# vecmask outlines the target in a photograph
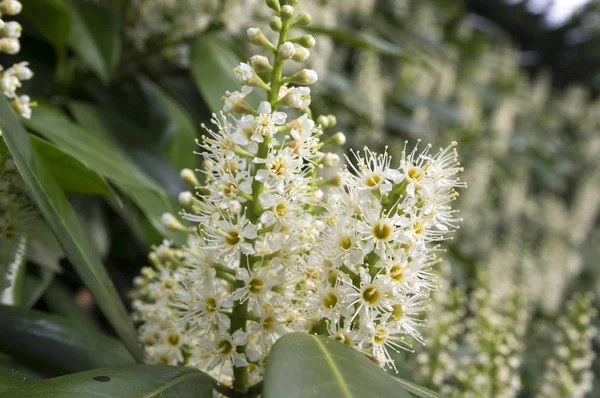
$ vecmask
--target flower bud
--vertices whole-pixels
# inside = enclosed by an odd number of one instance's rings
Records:
[[[328,126],[331,127],[335,126],[337,123],[337,119],[335,115],[331,114],[327,116],[328,120]]]
[[[15,0],[5,0],[1,2],[0,3],[0,11],[2,14],[11,15],[16,15],[20,13],[22,9],[22,5],[19,1]]]
[[[281,30],[282,26],[282,20],[278,16],[274,16],[270,19],[269,24],[270,27],[273,31],[278,32]]]
[[[0,40],[0,52],[3,52],[7,54],[12,55],[17,54],[20,50],[20,44],[18,40],[13,38],[3,38],[1,39]]]
[[[310,85],[314,83],[318,80],[318,75],[314,70],[310,69],[304,69],[291,76],[289,79],[290,82],[301,85]]]
[[[302,46],[306,48],[311,48],[315,46],[316,42],[316,41],[312,35],[304,35],[294,39],[294,43],[295,42]]]
[[[329,121],[328,117],[324,115],[320,115],[317,119],[316,122],[324,128],[329,127]]]
[[[173,256],[173,252],[172,251],[168,246],[164,245],[161,245],[157,247],[156,252],[155,250],[156,255],[161,262],[165,262],[171,260]]]
[[[268,7],[279,13],[281,9],[280,5],[279,0],[266,0],[266,3]]]
[[[264,86],[264,83],[254,70],[249,64],[245,63],[240,63],[237,68],[232,69],[242,84],[252,87],[257,86]]]
[[[250,64],[257,74],[258,73],[270,72],[272,71],[272,67],[267,57],[260,55],[255,55],[250,58]]]
[[[187,168],[181,170],[180,175],[183,181],[191,185],[195,186],[199,186],[200,184],[195,174],[191,169]]]
[[[22,95],[11,102],[11,105],[14,111],[22,117],[26,119],[30,119],[32,111],[30,107],[36,104],[30,102],[30,97],[26,95]]]
[[[161,222],[168,230],[175,231],[189,232],[189,230],[178,221],[172,214],[168,213],[164,213],[161,217]]]
[[[184,191],[179,194],[178,199],[179,202],[182,206],[187,207],[191,207],[193,203],[193,195],[192,193],[188,191]]]
[[[292,6],[296,6],[298,4],[298,0],[289,0],[286,2]]]
[[[1,18],[0,21],[0,29],[3,29],[4,28],[6,24],[5,23]]]
[[[295,49],[294,44],[290,43],[292,42],[287,41],[282,44],[279,50],[279,52],[283,59],[291,59],[295,54]]]
[[[272,49],[276,48],[274,46],[268,39],[260,29],[261,28],[249,28],[247,31],[247,36],[250,42],[253,44],[266,47],[267,48]]]
[[[310,55],[310,51],[305,48],[301,46],[297,45],[295,49],[295,53],[292,59],[297,62],[305,62],[308,58]]]
[[[341,146],[345,144],[346,140],[344,133],[340,132],[338,132],[335,134],[323,143],[325,145],[330,145]]]
[[[281,15],[282,20],[286,21],[292,18],[292,17],[294,13],[294,7],[290,5],[284,5],[281,9],[280,15]]]
[[[3,29],[2,29],[5,37],[7,37],[17,39],[21,37],[22,28],[20,24],[19,23],[14,21],[9,21],[11,22],[6,23]]]
[[[293,21],[292,23],[298,25],[305,26],[311,23],[311,15],[306,12],[302,12],[304,13],[299,14]]]

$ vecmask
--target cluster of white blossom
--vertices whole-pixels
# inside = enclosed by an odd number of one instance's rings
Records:
[[[524,346],[524,338],[528,322],[529,314],[526,297],[521,288],[514,288],[513,292],[500,303],[495,304],[493,295],[490,289],[492,282],[484,271],[479,278],[477,288],[472,294],[470,310],[472,315],[466,324],[468,329],[466,339],[467,348],[464,354],[458,358],[458,364],[455,376],[458,382],[458,386],[452,386],[452,396],[464,398],[515,398],[521,389],[520,367]]]
[[[567,313],[559,322],[561,330],[555,337],[555,345],[553,357],[548,363],[544,376],[541,389],[538,395],[539,398],[582,398],[591,390],[594,377],[591,366],[595,358],[592,343],[593,338],[597,336],[597,331],[592,322],[597,314],[593,301],[593,295],[587,294],[575,294],[567,303]]]
[[[452,287],[450,283],[451,277],[449,268],[444,266],[440,282],[440,288],[432,296],[431,310],[428,316],[428,322],[423,334],[428,344],[420,349],[417,358],[418,367],[416,373],[421,385],[430,388],[439,389],[442,394],[449,395],[452,391],[449,382],[457,369],[456,356],[459,338],[464,331],[464,318],[466,314],[466,296],[464,287],[458,286]]]
[[[30,97],[26,95],[17,95],[17,89],[21,86],[21,82],[33,78],[33,73],[29,68],[27,62],[20,62],[6,69],[0,64],[0,88],[6,97],[12,100],[11,104],[16,113],[25,118],[31,118],[31,106]],[[2,19],[0,19],[0,53],[11,55],[17,54],[20,50],[20,40],[22,29],[21,25],[15,21],[6,22]],[[13,16],[19,14],[22,9],[22,4],[16,0],[2,0],[0,3],[0,18],[6,16]]]
[[[435,153],[429,147],[402,152],[398,165],[394,168],[389,153],[377,154],[367,149],[353,154],[350,164],[328,179],[320,176],[319,169],[336,167],[340,160],[338,155],[322,151],[324,147],[344,144],[344,134],[336,133],[321,142],[320,137],[337,122],[331,114],[312,118],[310,88],[317,80],[317,73],[307,68],[283,77],[284,61],[303,62],[316,41],[309,35],[287,38],[290,27],[310,23],[309,13],[297,13],[291,4],[282,5],[276,0],[266,2],[277,13],[270,25],[280,36],[274,45],[260,29],[250,28],[247,32],[250,42],[270,50],[274,56],[272,64],[267,57],[258,55],[233,69],[243,89],[225,94],[223,113],[213,116],[213,127],[199,143],[204,164],[200,178],[191,170],[182,170],[182,178],[194,186],[196,192],[182,192],[183,217],[198,226],[187,228],[169,213],[162,218],[168,228],[190,232],[189,244],[179,250],[161,244],[151,256],[155,267],[146,269],[136,283],[138,287],[134,304],[137,319],[144,322],[140,330],[154,362],[186,364],[208,371],[220,380],[242,390],[260,379],[271,345],[284,334],[297,330],[328,335],[366,354],[383,366],[393,364],[392,351],[411,348],[407,336],[423,341],[419,331],[430,294],[438,285],[430,267],[439,262],[435,242],[447,239],[459,221],[450,205],[458,195],[454,188],[465,186],[456,176],[462,169],[457,162],[456,143]],[[253,107],[248,96],[254,90],[267,92],[267,100]]]

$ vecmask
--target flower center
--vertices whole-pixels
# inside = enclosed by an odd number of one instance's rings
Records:
[[[258,278],[252,278],[249,282],[249,291],[253,294],[257,294],[255,295],[261,294],[264,290],[266,286],[265,282],[262,279]]]
[[[347,234],[340,238],[339,244],[340,248],[344,251],[347,251],[352,245],[351,237]]]
[[[286,169],[286,164],[285,160],[281,157],[278,157],[270,166],[271,174],[275,176],[281,176],[285,175]]]
[[[335,293],[331,292],[328,292],[323,299],[323,303],[324,307],[329,309],[333,308],[337,305],[338,299]]]
[[[275,318],[272,316],[270,316],[266,318],[263,323],[263,329],[266,330],[271,330],[275,328],[276,324],[277,323]]]
[[[418,221],[414,223],[413,227],[415,234],[419,235],[423,233],[423,223],[419,221]]]
[[[277,205],[275,209],[277,214],[281,217],[285,216],[287,213],[287,207],[285,203],[281,203]]]
[[[240,236],[239,231],[235,230],[231,230],[227,232],[227,236],[225,237],[225,241],[228,245],[233,246],[237,245],[240,241]]]
[[[404,309],[402,304],[395,304],[394,306],[393,304],[393,309],[392,313],[393,317],[397,320],[400,320],[404,315],[405,314]]]
[[[412,168],[409,168],[408,173],[407,173],[409,177],[410,178],[414,180],[420,180],[421,176],[422,176],[421,172],[418,168],[414,167],[410,167]]]
[[[216,311],[216,306],[217,308],[216,301],[213,297],[207,297],[205,301],[205,309],[208,313],[212,313]]]
[[[217,345],[217,351],[222,355],[230,355],[233,351],[233,346],[230,341],[226,340],[221,340]]]
[[[373,234],[377,239],[382,240],[386,240],[391,236],[392,232],[392,227],[387,223],[382,221],[378,221],[373,228]]]
[[[237,190],[237,184],[233,182],[229,182],[224,186],[223,190],[223,194],[227,197],[229,197],[234,196]]]
[[[378,345],[384,344],[387,339],[389,334],[386,328],[378,328],[375,332],[373,339],[374,343]]]
[[[391,267],[390,271],[390,275],[392,279],[398,282],[399,282],[403,279],[404,275],[402,268],[398,265],[395,265]]]
[[[376,174],[372,174],[368,176],[366,180],[366,185],[372,188],[377,187],[381,181],[381,179],[380,175]]]
[[[169,335],[167,339],[168,343],[173,346],[178,346],[179,342],[180,342],[180,338],[179,334],[173,333]]]
[[[376,305],[379,301],[381,297],[381,295],[378,286],[373,285],[369,285],[363,290],[362,296],[363,300],[368,304],[371,305]]]

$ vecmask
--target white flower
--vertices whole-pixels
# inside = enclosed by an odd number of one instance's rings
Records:
[[[281,46],[279,50],[279,51],[281,55],[284,59],[288,59],[292,58],[295,54],[295,48],[293,43],[289,42],[284,42]]]
[[[208,364],[207,369],[210,371],[225,363],[230,363],[235,367],[247,366],[248,363],[244,355],[236,352],[237,347],[245,344],[247,339],[246,333],[241,330],[237,330],[231,335],[225,333],[217,335],[212,340],[201,340],[197,345],[212,356],[212,361]]]
[[[239,111],[247,110],[248,107],[245,101],[245,97],[252,92],[252,87],[248,86],[243,86],[241,91],[227,92],[224,98],[224,106],[223,108],[224,112],[228,112],[243,113]]]

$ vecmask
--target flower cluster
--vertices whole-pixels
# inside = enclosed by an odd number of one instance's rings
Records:
[[[260,380],[271,345],[286,332],[301,331],[328,335],[362,352],[383,366],[393,364],[392,351],[410,348],[407,335],[423,341],[418,329],[431,291],[438,287],[430,268],[439,261],[435,242],[443,240],[457,227],[458,220],[450,205],[457,195],[455,188],[465,186],[456,176],[461,170],[457,161],[456,142],[434,154],[429,147],[402,152],[397,168],[392,167],[392,158],[387,152],[376,154],[367,149],[353,154],[350,164],[324,178],[323,170],[337,168],[340,157],[323,149],[344,144],[343,133],[331,134],[326,140],[319,139],[337,124],[334,115],[312,117],[310,87],[318,78],[314,70],[298,68],[288,76],[283,76],[284,62],[303,63],[316,41],[309,35],[287,38],[291,27],[309,24],[310,14],[295,12],[294,5],[267,0],[267,5],[276,12],[269,26],[280,35],[275,44],[258,28],[250,28],[247,32],[250,42],[273,52],[273,62],[258,54],[233,70],[244,87],[239,91],[225,93],[223,113],[212,117],[213,126],[199,143],[204,164],[198,175],[187,168],[180,174],[196,191],[181,193],[179,200],[186,209],[181,215],[196,227],[186,227],[168,213],[162,218],[166,227],[190,233],[186,247],[172,250],[166,242],[152,252],[153,267],[145,269],[137,281],[135,306],[137,319],[144,322],[140,329],[153,361],[199,367],[241,391]],[[253,91],[265,91],[268,99],[252,106]]]
[[[593,375],[591,368],[595,355],[592,349],[592,340],[596,335],[597,329],[591,324],[598,311],[593,307],[593,295],[577,294],[567,302],[567,315],[559,321],[561,330],[555,337],[556,344],[553,357],[549,362],[543,380],[541,390],[539,394],[539,398],[556,398],[561,397],[582,398],[592,389]]]
[[[33,73],[29,68],[27,62],[20,62],[6,69],[0,64],[0,87],[5,96],[12,100],[11,104],[14,110],[20,115],[25,118],[31,118],[31,108],[30,97],[26,95],[18,95],[16,91],[21,86],[21,82],[33,78]],[[2,19],[0,19],[0,53],[11,55],[17,54],[20,50],[20,40],[22,29],[21,25],[15,21],[6,22]],[[4,17],[5,15],[12,16],[19,14],[22,9],[22,4],[16,0],[2,0],[0,3],[0,18]]]

